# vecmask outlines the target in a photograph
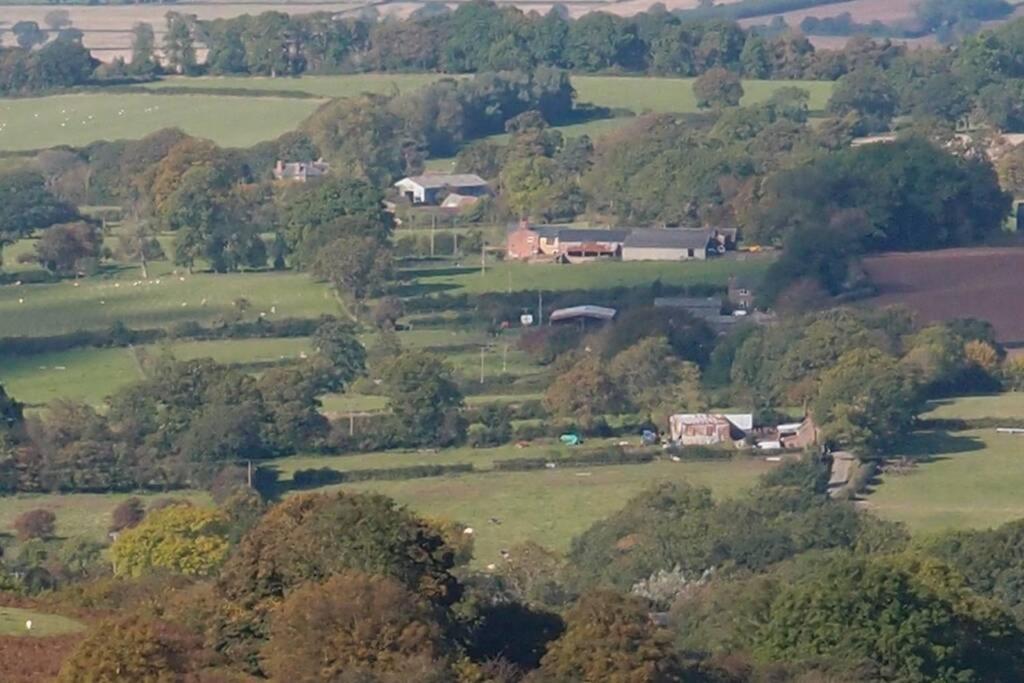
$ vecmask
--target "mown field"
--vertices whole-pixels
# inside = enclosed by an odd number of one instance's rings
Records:
[[[478,293],[531,290],[559,291],[598,288],[603,289],[647,285],[659,280],[665,285],[688,285],[703,284],[726,286],[730,275],[762,276],[774,258],[769,254],[739,254],[734,256],[706,261],[672,262],[612,262],[577,264],[569,266],[549,263],[506,262],[489,264],[485,272],[471,263],[463,267],[413,271],[415,279],[413,286],[421,293],[446,292],[454,295],[460,292]]]
[[[243,298],[249,301],[248,320],[264,312],[268,318],[301,318],[340,313],[340,305],[326,284],[315,282],[306,274],[288,272],[272,273],[212,274],[208,273],[165,275],[148,280],[134,279],[136,274],[132,270],[123,277],[92,277],[77,282],[68,280],[57,283],[0,287],[0,337],[53,335],[82,330],[103,329],[119,321],[131,328],[167,327],[181,321],[196,321],[208,324],[238,312],[233,302]]]
[[[61,615],[51,614],[29,609],[0,606],[0,636],[20,636],[25,635],[37,637],[52,636],[78,632],[85,629],[84,623]],[[27,629],[25,624],[30,620],[33,628]]]
[[[888,473],[883,475],[875,489],[867,498],[868,507],[884,517],[906,522],[913,531],[928,533],[952,529],[992,527],[1024,516],[1024,436],[997,433],[994,427],[957,432],[931,431],[916,433],[909,438],[897,455],[904,455],[919,463],[905,474]],[[1009,393],[993,397],[974,397],[938,402],[926,417],[967,419],[1024,417],[1024,394]]]
[[[302,91],[318,97],[346,97],[365,92],[385,93],[409,91],[442,77],[438,74],[363,74],[274,79],[245,77],[203,78],[173,78],[147,85],[152,92],[130,93],[98,90],[89,93],[32,98],[0,98],[0,150],[34,150],[60,145],[82,146],[94,141],[138,138],[161,128],[178,127],[190,134],[214,140],[222,146],[239,147],[274,138],[298,126],[324,100],[247,95],[235,97],[209,94],[159,94],[163,88],[219,88],[273,91]],[[696,112],[691,79],[629,77],[578,76],[573,78],[581,101],[639,113],[650,112]],[[811,109],[822,109],[833,87],[831,82],[745,81],[745,104],[763,100],[780,87],[795,85],[811,91]],[[628,116],[564,126],[566,135],[599,135],[629,122]]]
[[[760,459],[740,457],[725,462],[683,462],[659,461],[652,464],[569,469],[541,470],[519,473],[492,472],[459,476],[402,481],[372,482],[341,485],[346,490],[372,490],[388,495],[423,515],[456,520],[473,527],[475,543],[474,564],[481,566],[500,561],[499,551],[520,542],[531,540],[558,551],[567,551],[571,540],[598,520],[621,508],[631,496],[661,481],[685,481],[695,485],[708,486],[718,498],[728,498],[754,485],[758,476],[774,466]]]

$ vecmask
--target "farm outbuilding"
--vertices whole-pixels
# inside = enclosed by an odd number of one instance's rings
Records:
[[[508,258],[523,260],[537,259],[556,260],[567,263],[574,263],[606,259],[616,259],[621,257],[623,243],[629,233],[629,230],[598,228],[576,228],[553,225],[533,225],[523,222],[507,234],[506,243],[506,254]]]
[[[278,160],[273,170],[273,175],[276,180],[288,180],[298,182],[306,182],[312,178],[319,178],[329,173],[330,169],[330,165],[322,159],[313,161],[286,162],[282,160]]]
[[[616,309],[593,305],[582,305],[555,310],[550,314],[549,323],[554,324],[574,323],[583,327],[595,323],[604,323],[613,320],[617,312]]]
[[[487,195],[489,190],[487,182],[476,174],[426,174],[404,178],[393,184],[402,196],[414,204],[438,205],[446,195],[455,194],[464,197],[479,197]]]
[[[670,415],[669,422],[670,435],[673,442],[682,445],[712,445],[741,439],[753,429],[753,414],[719,414],[696,413]]]
[[[664,261],[703,260],[707,258],[712,236],[709,229],[657,228],[645,228],[632,230],[623,245],[622,255],[623,261]]]

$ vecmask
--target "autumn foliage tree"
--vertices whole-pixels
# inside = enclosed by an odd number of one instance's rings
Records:
[[[55,531],[56,516],[52,511],[43,509],[34,509],[23,513],[16,518],[13,524],[19,540],[39,539],[51,537]]]
[[[206,576],[212,574],[224,560],[228,550],[226,517],[220,511],[184,505],[176,505],[150,513],[139,525],[121,534],[110,550],[117,575],[138,576],[156,570],[163,570],[193,576]]]
[[[664,683],[681,680],[681,673],[673,651],[670,634],[654,625],[648,615],[648,607],[642,599],[609,591],[596,591],[583,596],[566,614],[566,632],[550,646],[541,663],[541,680],[546,682],[585,681],[619,681],[633,683]]]
[[[270,628],[270,639],[262,651],[263,667],[271,679],[284,681],[343,680],[342,676],[391,674],[397,680],[426,680],[444,666],[442,632],[428,603],[394,579],[355,572],[345,572],[333,576],[322,583],[308,583],[296,589],[273,611]]]
[[[258,652],[269,633],[269,614],[292,590],[308,582],[321,581],[350,570],[393,578],[424,601],[445,607],[458,599],[462,589],[451,572],[455,555],[440,532],[388,498],[375,494],[338,494],[311,494],[294,496],[275,506],[247,533],[223,567],[216,589],[225,607],[214,629],[215,647],[258,671]]]
[[[183,676],[190,671],[190,654],[199,648],[193,638],[167,624],[132,616],[124,619],[101,622],[94,627],[64,663],[57,679],[58,683],[112,683],[131,681],[135,683],[170,683],[183,680]]]

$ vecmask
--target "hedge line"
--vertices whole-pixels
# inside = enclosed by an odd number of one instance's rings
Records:
[[[118,322],[105,329],[79,331],[58,335],[28,337],[24,336],[0,338],[0,355],[29,355],[70,350],[79,347],[92,347],[109,348],[151,343],[167,339],[210,340],[233,339],[302,337],[311,335],[319,325],[331,318],[324,316],[318,319],[300,318],[288,318],[272,321],[264,319],[235,323],[214,327],[205,327],[195,322],[180,323],[167,329],[132,329]]]
[[[611,448],[568,457],[544,458],[517,458],[494,461],[493,469],[497,471],[527,471],[548,468],[550,464],[556,467],[580,467],[648,463],[654,460],[654,454],[649,451],[625,451],[615,448]]]
[[[422,465],[394,468],[384,468],[342,471],[326,467],[297,470],[293,475],[292,488],[305,489],[334,484],[367,481],[391,481],[433,477],[459,473],[472,473],[475,467],[469,463],[457,463],[446,465]]]

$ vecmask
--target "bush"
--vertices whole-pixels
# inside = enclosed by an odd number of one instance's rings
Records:
[[[145,517],[145,509],[141,500],[136,497],[132,497],[117,505],[112,512],[112,520],[108,531],[117,532],[136,526]]]
[[[43,509],[34,509],[21,514],[15,520],[13,525],[20,541],[38,538],[43,539],[54,536],[56,517],[52,511]]]

